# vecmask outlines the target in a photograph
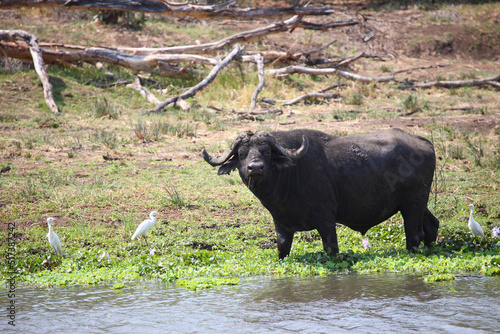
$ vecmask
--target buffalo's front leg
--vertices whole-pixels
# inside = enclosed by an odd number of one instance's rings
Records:
[[[275,222],[275,226],[277,237],[278,253],[279,259],[283,259],[287,256],[289,255],[291,249],[293,238],[293,232],[290,232],[281,227],[280,225]]]
[[[335,223],[331,224],[325,223],[322,227],[318,228],[317,229],[322,239],[323,247],[325,252],[329,255],[334,255],[338,253],[339,251],[337,239],[336,228]]]

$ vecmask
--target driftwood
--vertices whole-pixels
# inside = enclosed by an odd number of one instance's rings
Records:
[[[24,41],[28,44],[29,48],[32,58],[35,69],[42,83],[45,100],[47,105],[52,112],[53,112],[59,115],[60,111],[53,98],[52,86],[49,80],[49,76],[45,70],[44,65],[42,54],[42,50],[40,48],[36,37],[24,31],[20,30],[0,30],[0,40],[17,40],[19,39]]]
[[[117,10],[166,15],[178,17],[189,17],[205,19],[251,19],[260,18],[283,17],[295,15],[306,16],[322,16],[334,14],[334,10],[327,6],[312,7],[292,6],[279,8],[275,7],[265,8],[238,8],[234,7],[236,1],[230,1],[222,4],[206,5],[198,5],[187,3],[177,3],[168,1],[152,0],[115,0],[111,1],[89,0],[2,0],[0,3],[0,9],[5,9],[25,7],[54,7],[68,9],[72,10],[76,9],[85,10]]]
[[[233,50],[216,66],[211,70],[207,77],[184,93],[170,98],[164,101],[157,105],[154,109],[148,110],[145,112],[159,112],[163,109],[170,104],[175,103],[180,99],[184,100],[193,96],[199,91],[203,89],[214,80],[218,73],[222,69],[242,53],[243,47],[237,44]]]

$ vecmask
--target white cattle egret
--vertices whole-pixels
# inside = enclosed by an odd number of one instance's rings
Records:
[[[474,205],[470,203],[469,207],[471,210],[469,219],[468,224],[468,226],[470,230],[474,236],[479,237],[479,236],[484,238],[484,234],[482,229],[480,225],[474,220],[473,215],[474,209]]]
[[[156,211],[152,211],[149,216],[150,216],[150,219],[147,219],[142,222],[137,228],[131,239],[133,240],[139,236],[143,235],[147,245],[147,232],[153,227],[156,222]]]
[[[59,238],[55,232],[54,232],[51,224],[54,220],[54,218],[50,217],[48,219],[47,217],[47,222],[49,229],[47,236],[49,243],[54,249],[58,255],[63,255],[62,250],[61,243]]]

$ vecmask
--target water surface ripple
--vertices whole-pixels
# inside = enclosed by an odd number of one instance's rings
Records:
[[[16,294],[16,331],[22,333],[134,333],[138,332],[157,333],[390,333],[500,333],[500,278],[470,277],[444,283],[425,283],[422,278],[403,275],[365,275],[348,274],[306,279],[263,279],[243,280],[236,286],[228,286],[195,292],[156,282],[126,283],[123,290],[115,291],[109,286],[38,289],[19,289]],[[14,329],[4,320],[2,326],[10,331]]]

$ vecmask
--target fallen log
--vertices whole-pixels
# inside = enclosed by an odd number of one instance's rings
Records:
[[[295,15],[306,16],[328,16],[335,12],[331,7],[325,6],[309,6],[305,7],[299,6],[259,8],[241,8],[235,7],[236,1],[229,1],[224,3],[211,5],[201,5],[191,4],[187,2],[183,3],[179,3],[157,0],[115,0],[111,1],[89,0],[2,0],[0,3],[0,9],[7,9],[27,7],[45,7],[62,8],[70,10],[116,10],[164,15],[179,17],[189,17],[203,19],[252,19],[261,18],[284,17]]]
[[[215,58],[199,55],[203,53],[211,53],[240,42],[248,42],[272,34],[291,30],[295,27],[300,26],[302,21],[298,15],[284,21],[276,22],[266,26],[235,34],[215,42],[198,45],[179,46],[167,48],[149,48],[101,47],[83,46],[58,43],[41,43],[45,63],[54,63],[69,64],[83,61],[88,63],[105,62],[129,68],[136,72],[143,71],[150,72],[157,69],[164,76],[180,77],[193,75],[186,66],[182,67],[174,66],[182,62],[206,64],[215,66],[219,62]],[[6,56],[27,61],[31,59],[28,46],[21,43],[2,42],[0,38],[0,46]],[[307,55],[322,48],[304,53]],[[300,53],[291,57],[301,57]],[[284,54],[278,54],[277,57],[284,57]],[[351,24],[358,23],[351,20]]]

